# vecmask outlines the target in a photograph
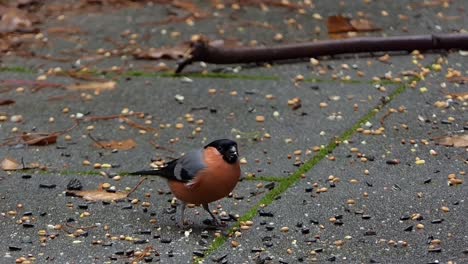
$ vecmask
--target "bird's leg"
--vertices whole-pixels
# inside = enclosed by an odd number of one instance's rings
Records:
[[[219,226],[221,225],[213,213],[210,211],[209,206],[208,204],[204,204],[202,205],[205,210],[209,213],[213,220],[214,225]]]
[[[180,207],[177,209],[181,211],[177,213],[179,214],[178,218],[178,224],[181,228],[182,227],[185,225],[185,219],[184,215],[186,207],[186,203],[182,201],[181,200],[181,204],[177,207]]]

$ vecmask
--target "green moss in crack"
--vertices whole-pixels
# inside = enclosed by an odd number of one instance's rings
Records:
[[[37,72],[34,70],[29,68],[21,67],[17,66],[19,67],[0,67],[0,72],[20,73],[27,74],[34,74]]]

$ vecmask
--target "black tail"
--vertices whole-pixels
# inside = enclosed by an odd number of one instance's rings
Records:
[[[168,162],[166,166],[155,170],[143,170],[130,173],[128,174],[133,175],[152,175],[159,176],[165,178],[169,180],[177,180],[177,179],[174,174],[174,170],[177,163],[177,159]]]
[[[164,176],[162,175],[161,175],[161,171],[157,170],[140,170],[142,171],[138,171],[129,173],[129,175],[151,175]]]

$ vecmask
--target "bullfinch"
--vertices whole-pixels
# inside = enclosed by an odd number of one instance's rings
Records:
[[[187,204],[201,204],[213,219],[215,226],[220,224],[214,215],[210,210],[208,204],[227,196],[235,187],[240,177],[241,172],[239,161],[238,147],[236,142],[228,139],[220,139],[212,142],[200,149],[194,150],[179,158],[168,162],[166,166],[157,170],[144,170],[131,173],[133,175],[156,175],[167,179],[170,188],[174,196],[180,200],[178,222],[181,227],[185,224],[184,212]]]

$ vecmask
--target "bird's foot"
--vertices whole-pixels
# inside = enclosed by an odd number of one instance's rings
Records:
[[[178,220],[176,224],[177,226],[177,227],[181,228],[185,228],[189,227],[193,225],[193,222],[189,220],[179,220],[179,222]]]
[[[212,219],[205,219],[203,222],[205,225],[217,227],[225,227],[228,225],[225,222],[221,221],[221,222],[214,218]]]

